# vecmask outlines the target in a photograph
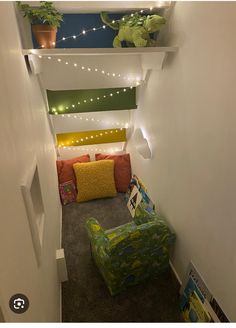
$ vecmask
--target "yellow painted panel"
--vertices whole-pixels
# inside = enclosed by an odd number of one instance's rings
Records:
[[[109,143],[120,142],[124,142],[127,140],[126,137],[126,129],[124,128],[121,128],[117,129],[95,130],[79,132],[64,133],[62,134],[57,134],[57,142],[59,147],[60,147],[67,146],[65,147],[78,146],[89,145],[98,144]]]

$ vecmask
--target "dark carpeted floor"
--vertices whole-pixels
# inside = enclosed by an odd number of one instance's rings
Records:
[[[89,241],[85,227],[85,221],[90,217],[95,217],[105,229],[111,228],[126,223],[132,219],[123,199],[124,195],[120,194],[117,198],[95,200],[79,204],[74,202],[63,207],[63,214],[62,235],[68,271],[69,281],[62,283],[62,322],[179,322],[180,320],[178,291],[179,287],[178,283],[171,270],[154,278],[147,280],[136,286],[131,287],[124,292],[114,297],[110,296],[107,288],[91,257]]]

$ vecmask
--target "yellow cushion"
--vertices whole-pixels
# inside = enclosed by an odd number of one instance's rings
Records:
[[[77,187],[78,191],[77,198],[77,202],[81,202],[99,198],[112,197],[116,196],[116,191],[114,177],[114,160],[100,160],[102,161],[97,161],[85,163],[75,163],[73,166],[77,182]]]

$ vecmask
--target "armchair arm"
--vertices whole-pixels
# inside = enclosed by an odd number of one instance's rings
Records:
[[[90,242],[97,242],[98,240],[102,240],[107,241],[107,238],[105,234],[103,229],[99,223],[95,218],[89,218],[86,222],[86,226],[90,240],[92,241]]]

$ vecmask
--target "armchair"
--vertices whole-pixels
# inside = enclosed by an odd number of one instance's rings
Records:
[[[111,295],[117,294],[130,285],[134,285],[148,277],[165,271],[169,265],[169,254],[170,248],[175,240],[175,234],[170,229],[164,219],[157,216],[151,218],[148,222],[138,225],[133,221],[113,229],[104,231],[96,219],[92,218],[88,219],[86,223],[87,229],[91,244],[91,249],[93,258],[103,277]]]

